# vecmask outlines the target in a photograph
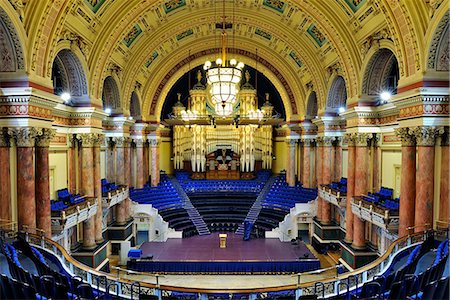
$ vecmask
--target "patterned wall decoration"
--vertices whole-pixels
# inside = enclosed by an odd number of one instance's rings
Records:
[[[259,28],[256,28],[255,30],[255,34],[260,36],[268,40],[271,40],[272,39],[272,35],[269,33]]]
[[[276,0],[263,0],[263,5],[268,7],[281,13],[283,13],[285,10],[287,6],[287,5],[284,1]]]
[[[96,13],[104,3],[106,1],[104,0],[84,0],[92,11],[92,12]]]
[[[193,29],[189,29],[181,33],[176,36],[177,41],[179,41],[193,34]]]
[[[309,34],[316,42],[319,46],[320,47],[325,44],[327,40],[326,38],[318,28],[313,24],[311,24],[307,31]]]
[[[357,12],[364,4],[367,1],[365,0],[345,0],[345,1],[352,10],[353,12]]]
[[[145,67],[148,68],[158,56],[159,55],[157,51],[154,51],[152,54],[152,55],[149,59],[145,64]]]
[[[128,47],[132,46],[131,45],[142,32],[142,31],[141,27],[137,24],[135,24],[127,35],[125,36],[124,41],[125,45]]]
[[[186,5],[186,0],[169,0],[171,1],[166,1],[163,6],[164,6],[164,10],[166,14],[171,12],[182,7]]]
[[[296,63],[299,67],[303,67],[301,66],[303,65],[301,60],[300,59],[294,51],[291,51],[289,55],[290,55],[290,56]]]

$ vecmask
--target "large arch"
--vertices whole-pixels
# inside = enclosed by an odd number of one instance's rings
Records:
[[[64,92],[70,93],[71,97],[70,102],[66,103],[75,106],[87,106],[91,104],[88,92],[88,88],[86,74],[80,61],[76,55],[69,49],[63,49],[58,52],[53,62],[52,71],[52,76],[54,92],[55,94],[59,95]]]
[[[6,10],[0,7],[0,73],[5,72],[9,73],[14,72],[21,72],[25,71],[26,66],[25,65],[26,62],[24,54],[23,47],[24,41],[13,22],[13,19],[9,15]],[[12,78],[8,75],[9,79]]]
[[[432,42],[428,51],[427,68],[431,70],[440,71],[449,71],[449,30],[450,26],[449,21],[449,16],[447,12],[440,21],[438,25],[433,34]]]
[[[118,86],[115,79],[111,76],[107,76],[104,81],[102,93],[102,99],[103,107],[106,109],[111,109],[111,113],[114,114],[121,114],[123,113],[121,100],[120,93]]]
[[[399,69],[398,62],[394,53],[390,49],[384,48],[380,48],[372,55],[365,68],[362,84],[362,95],[371,98],[377,98],[380,93],[387,90],[394,95],[397,91],[397,86],[399,78]]]
[[[325,110],[325,114],[330,114],[334,115],[338,113],[340,108],[346,108],[347,93],[346,84],[344,78],[341,76],[336,76],[333,80],[330,89],[328,93]]]
[[[306,119],[310,120],[315,118],[318,114],[318,107],[317,96],[315,91],[313,91],[309,94],[307,102],[305,119]]]

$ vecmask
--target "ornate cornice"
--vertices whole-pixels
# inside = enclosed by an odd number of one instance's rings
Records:
[[[410,134],[415,135],[416,139],[417,146],[434,146],[436,141],[436,137],[440,134],[444,132],[444,131],[443,127],[439,128],[434,127],[430,126],[420,126],[416,127],[410,128]]]
[[[410,132],[410,129],[405,127],[406,128],[396,128],[395,130],[395,134],[401,139],[402,145],[403,146],[415,146],[415,135]]]
[[[16,142],[17,147],[33,147],[35,146],[35,142],[37,137],[42,134],[42,129],[40,128],[28,127],[19,127],[17,128],[9,128],[8,130],[8,134],[14,138]]]
[[[42,130],[42,134],[37,137],[36,142],[36,147],[49,147],[50,144],[56,134],[56,130],[51,128],[43,128]]]

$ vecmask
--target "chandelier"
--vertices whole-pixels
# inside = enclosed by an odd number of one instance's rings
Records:
[[[227,34],[225,30],[226,25],[225,22],[225,0],[223,2],[222,30],[221,37],[221,56],[213,63],[210,61],[206,61],[203,68],[206,72],[207,83],[210,85],[211,100],[215,107],[216,114],[222,116],[227,116],[231,114],[233,110],[233,106],[236,101],[236,96],[239,92],[238,85],[242,77],[242,70],[245,64],[234,59],[227,60]]]

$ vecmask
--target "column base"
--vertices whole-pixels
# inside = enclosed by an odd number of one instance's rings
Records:
[[[90,249],[83,248],[71,254],[73,257],[80,262],[85,264],[92,268],[97,268],[103,265],[109,261],[107,257],[107,251],[109,243],[108,241],[104,241],[101,245],[95,245],[94,248]]]
[[[360,249],[354,248],[353,245],[349,244],[342,240],[340,243],[341,245],[341,258],[345,263],[347,265],[353,269],[359,268],[373,261],[378,258],[378,254],[376,252],[372,251],[368,248]]]
[[[105,241],[102,237],[102,239],[98,240],[95,241],[97,245],[101,244]]]

